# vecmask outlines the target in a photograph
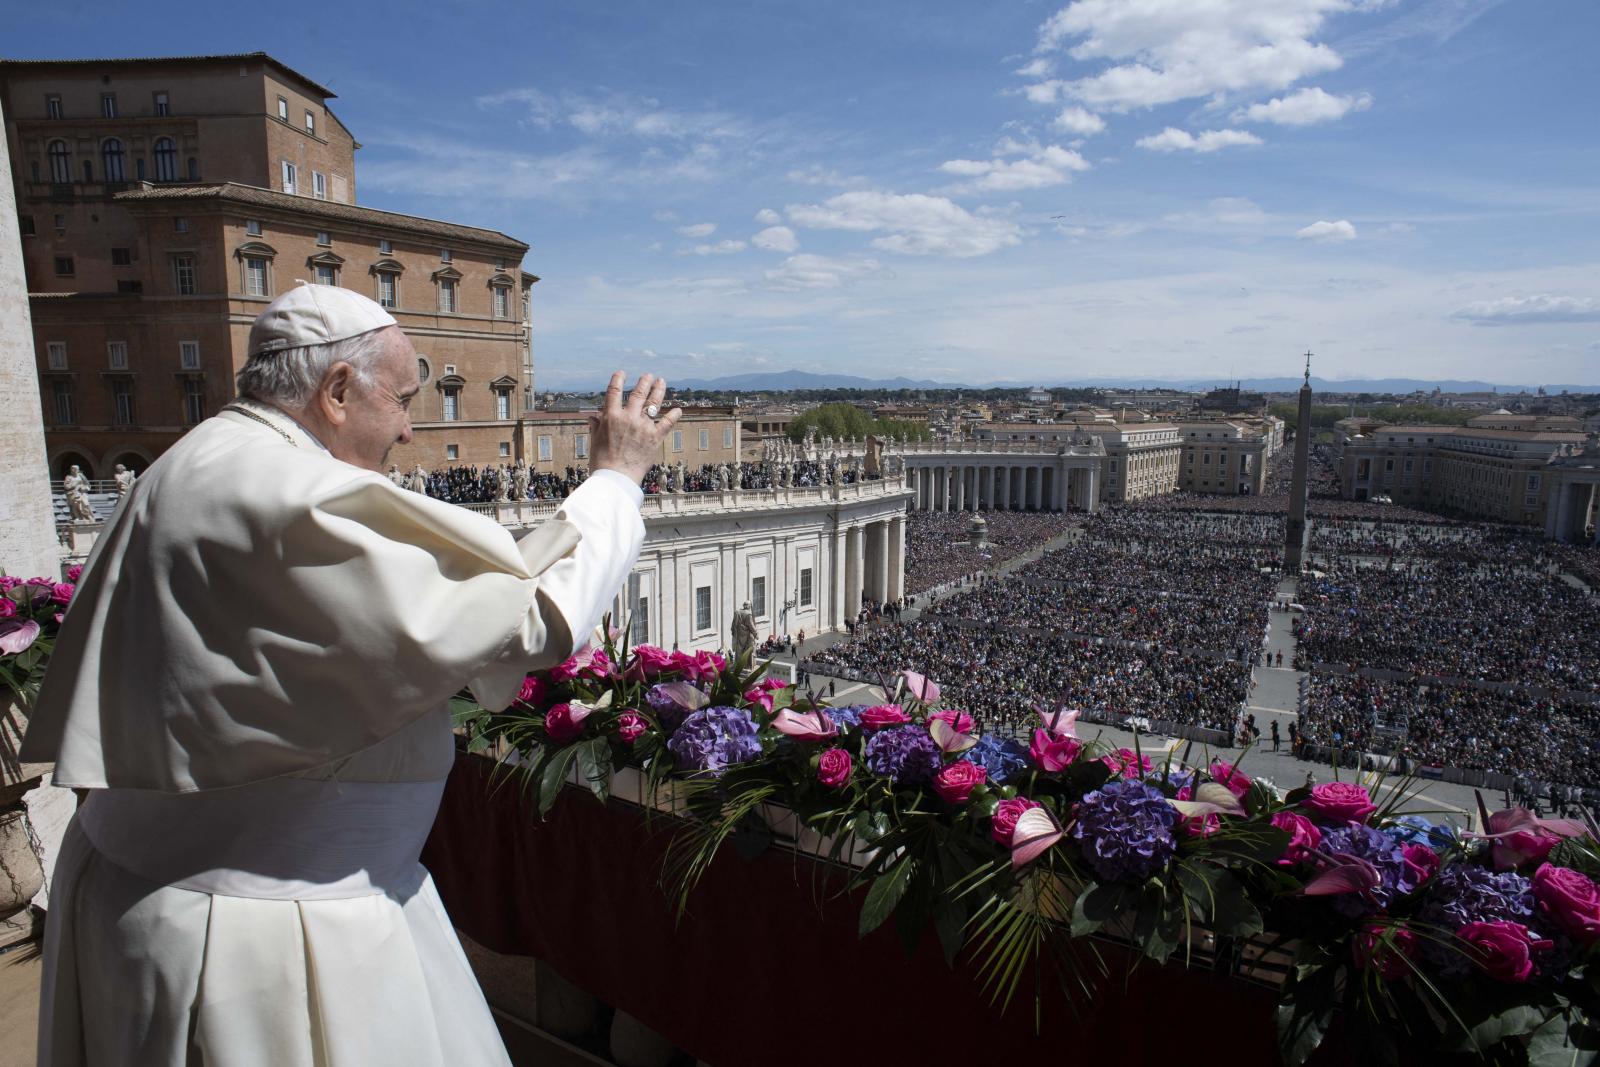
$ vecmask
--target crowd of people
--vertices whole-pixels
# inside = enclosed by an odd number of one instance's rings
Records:
[[[1398,752],[1415,764],[1495,771],[1542,781],[1600,788],[1600,704],[1538,696],[1526,691],[1502,692],[1468,686],[1379,680],[1358,675],[1312,672],[1299,722],[1300,737],[1313,744],[1359,750],[1383,746],[1387,737],[1398,738]]]
[[[1064,513],[986,512],[981,517],[987,522],[986,542],[980,546],[971,536],[974,512],[912,511],[907,518],[905,550],[905,588],[916,594],[955,582],[1022,555],[1054,539],[1080,522],[1082,517]]]
[[[418,478],[428,496],[458,504],[482,504],[500,501],[563,499],[588,477],[588,468],[567,466],[563,474],[504,464],[483,466],[450,466],[423,473],[420,468],[411,474],[394,469],[389,476],[398,484],[410,489]],[[699,468],[660,464],[652,466],[640,486],[647,495],[675,492],[709,492],[734,488],[751,490],[853,483],[870,476],[850,465],[829,465],[816,460],[800,460],[780,465],[769,461],[728,464],[702,464]],[[526,492],[517,492],[525,478]]]

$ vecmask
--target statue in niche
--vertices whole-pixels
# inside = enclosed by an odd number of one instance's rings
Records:
[[[747,600],[734,615],[731,629],[732,647],[736,657],[741,657],[753,650],[757,640],[757,630],[750,604]]]
[[[78,465],[72,465],[63,480],[63,488],[71,516],[71,521],[75,523],[92,523],[97,521],[88,496],[90,484]]]

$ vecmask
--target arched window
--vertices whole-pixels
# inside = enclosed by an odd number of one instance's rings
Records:
[[[173,139],[166,137],[161,137],[156,140],[153,147],[156,181],[168,182],[177,180],[177,155]]]
[[[102,144],[102,166],[106,182],[121,182],[125,180],[123,145],[118,138],[108,138]]]
[[[58,184],[69,184],[72,180],[70,164],[70,157],[66,143],[62,140],[55,140],[50,142],[48,149],[52,182]]]

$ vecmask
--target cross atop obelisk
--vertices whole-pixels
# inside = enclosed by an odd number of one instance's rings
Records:
[[[1298,414],[1295,432],[1295,451],[1289,510],[1285,530],[1284,569],[1287,574],[1299,574],[1303,566],[1309,531],[1306,518],[1306,507],[1309,449],[1312,432],[1311,420],[1312,396],[1310,381],[1310,362],[1312,354],[1309,350],[1305,355],[1306,362],[1303,383],[1299,392]]]

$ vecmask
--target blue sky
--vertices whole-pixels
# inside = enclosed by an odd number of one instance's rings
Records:
[[[153,55],[265,50],[337,91],[334,109],[358,137],[358,199],[368,205],[492,227],[530,242],[540,386],[592,384],[614,364],[684,378],[789,368],[977,383],[1102,377],[1195,378],[1294,374],[1307,347],[1326,378],[1395,376],[1600,384],[1600,63],[1600,4],[1585,0],[1084,0],[1069,3],[819,2],[494,4],[450,2],[345,5],[262,21],[260,6],[34,4],[9,16],[7,56]]]

